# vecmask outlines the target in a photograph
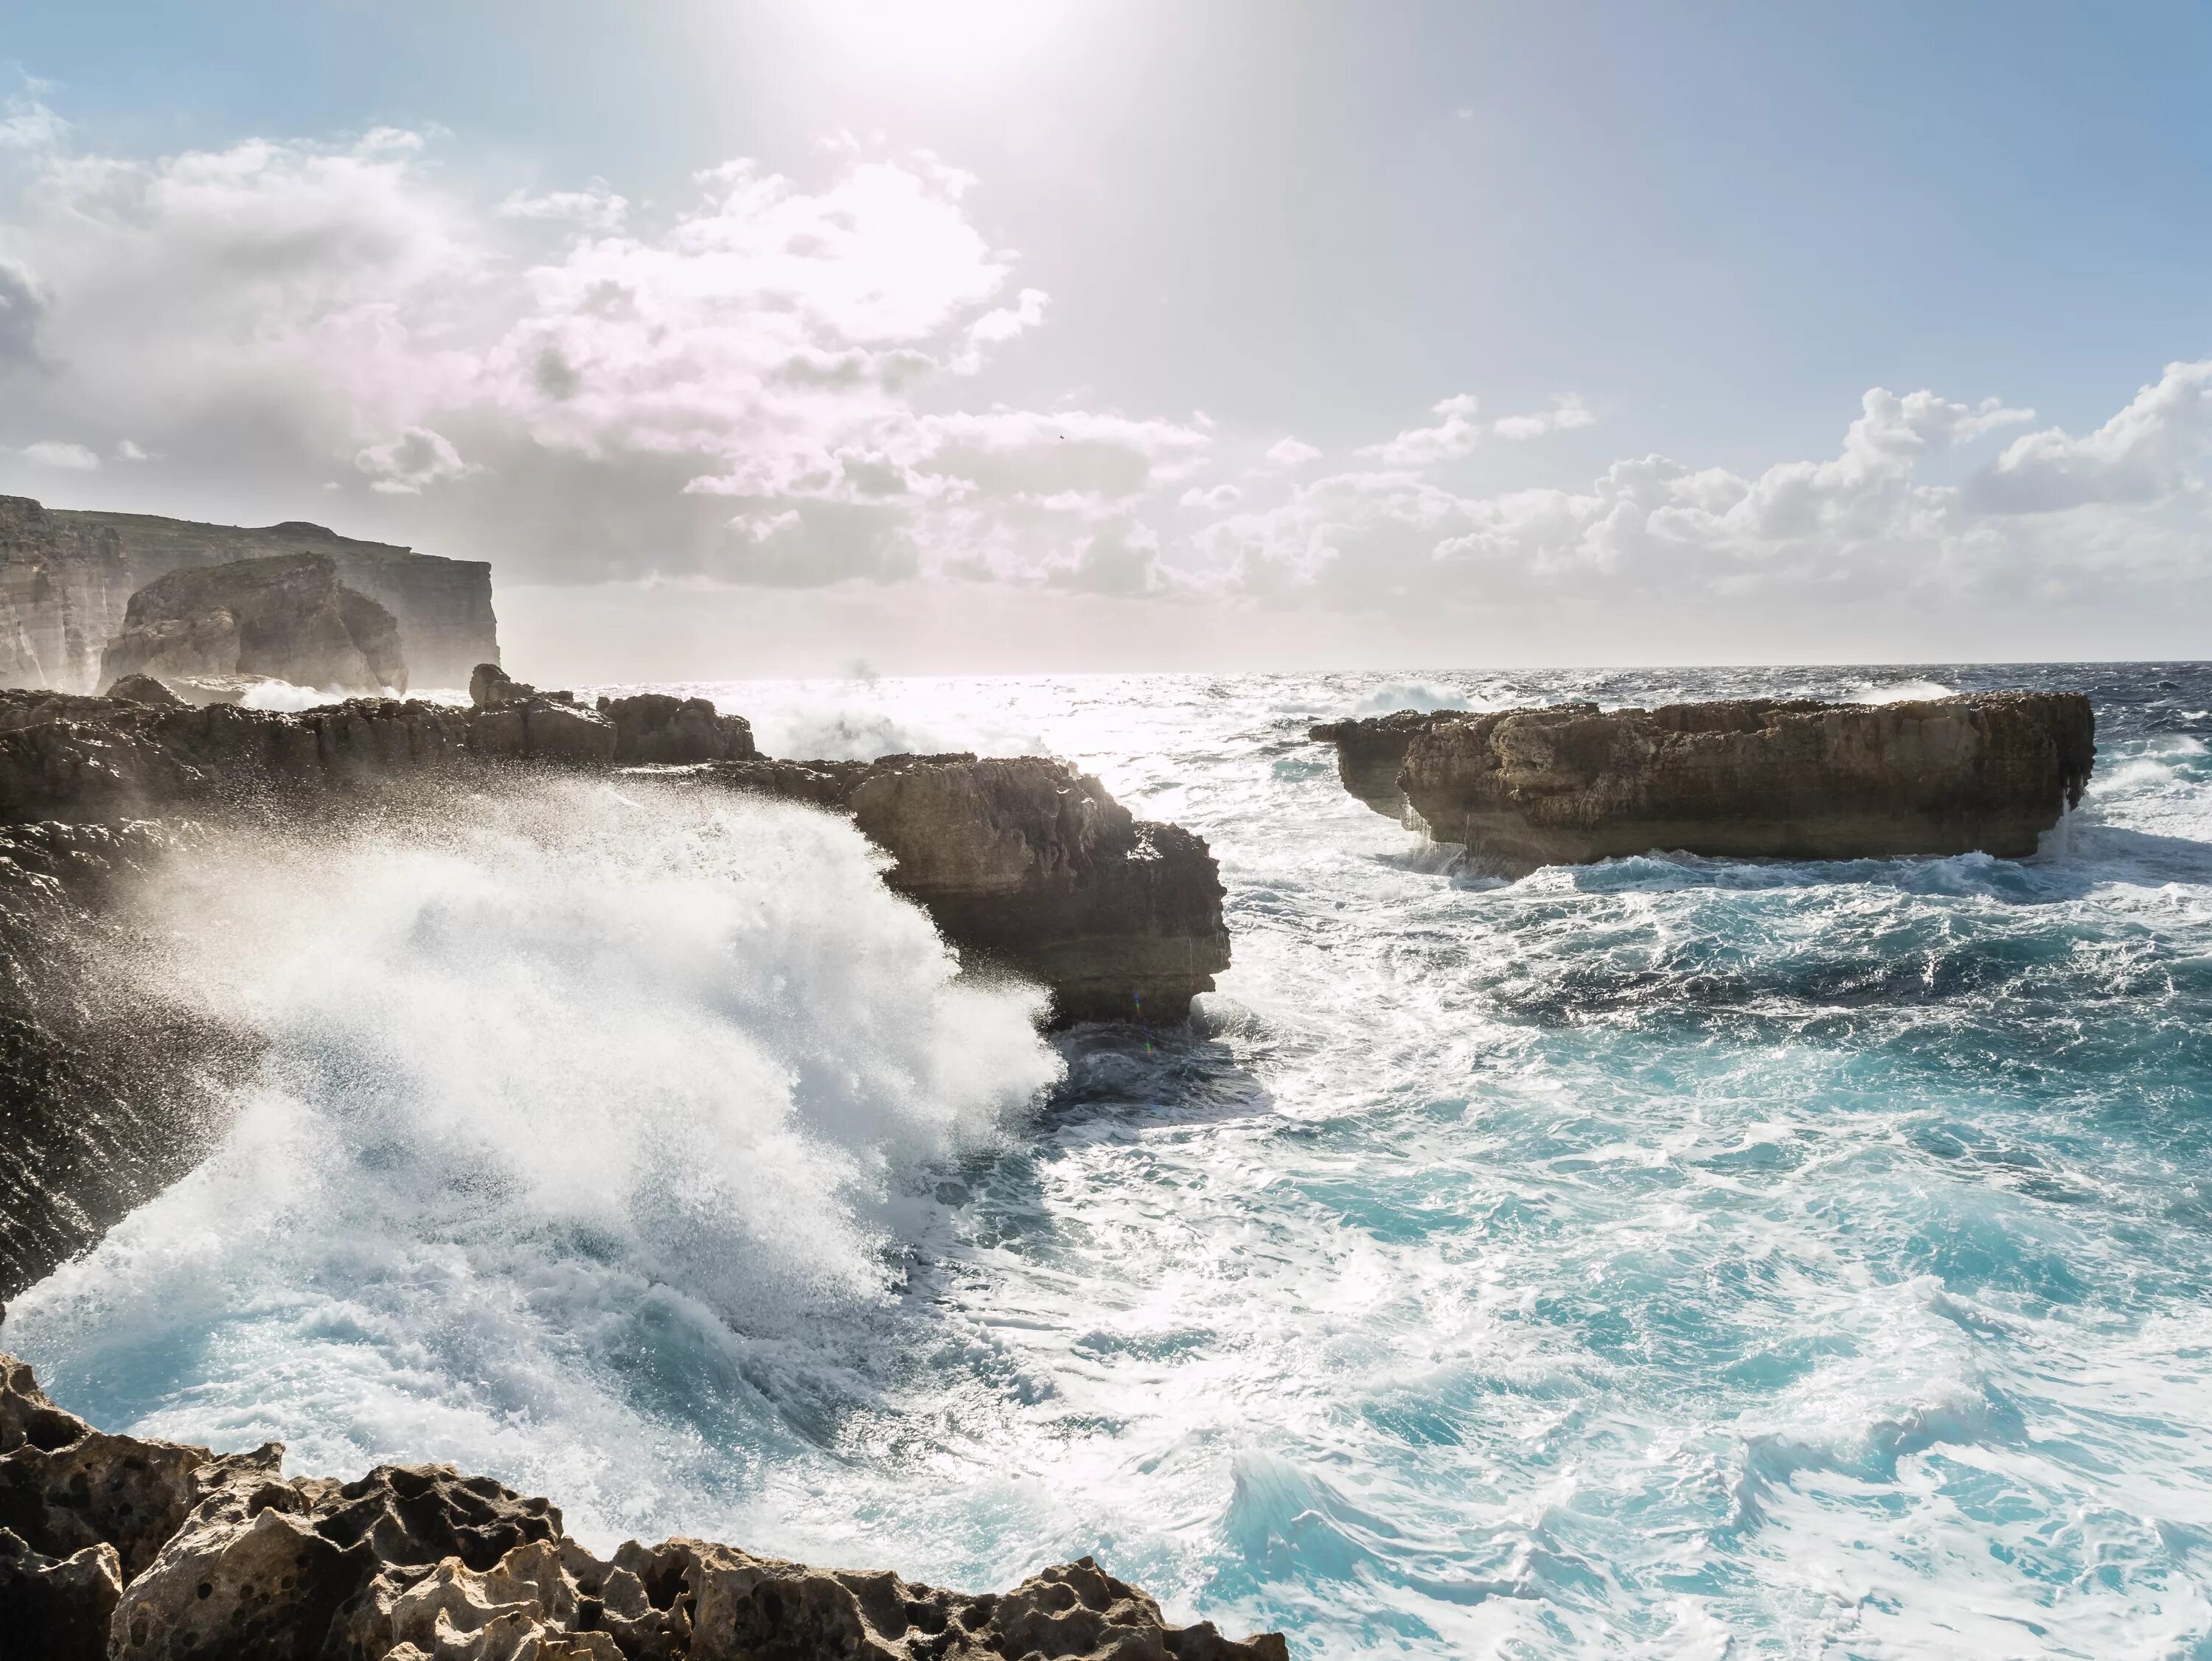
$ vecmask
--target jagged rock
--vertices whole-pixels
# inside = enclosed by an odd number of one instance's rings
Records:
[[[741,716],[721,716],[711,701],[702,698],[679,699],[669,694],[647,694],[618,699],[599,698],[597,707],[616,727],[615,760],[624,764],[683,764],[752,758],[757,755],[750,722]]]
[[[121,629],[102,658],[102,677],[111,680],[141,673],[161,676],[264,676],[328,691],[374,694],[387,688],[404,691],[408,680],[396,619],[377,602],[339,583],[334,562],[325,554],[296,554],[173,571],[131,595]]]
[[[10,1297],[99,1239],[110,1225],[192,1168],[227,1124],[231,1092],[257,1063],[261,1046],[254,1034],[216,1021],[188,1002],[112,980],[106,965],[142,955],[151,947],[107,899],[115,883],[136,880],[191,833],[137,821],[116,826],[46,824],[0,827],[0,1298]],[[0,1452],[9,1446],[0,1401]]]
[[[118,1555],[111,1546],[89,1546],[61,1561],[37,1552],[6,1527],[0,1527],[0,1622],[4,1622],[5,1653],[38,1661],[105,1661],[112,1615],[124,1585]]]
[[[499,708],[511,703],[520,702],[538,695],[538,688],[509,676],[496,663],[479,663],[471,670],[468,684],[472,707],[482,710]]]
[[[1413,739],[1441,719],[1453,717],[1402,710],[1381,717],[1316,724],[1309,729],[1309,737],[1335,745],[1340,778],[1346,790],[1376,811],[1394,818],[1402,817],[1406,803],[1396,778]]]
[[[1179,1023],[1231,959],[1217,867],[1203,840],[1174,825],[1136,821],[1095,779],[1049,758],[982,759],[963,754],[924,757],[900,755],[866,763],[732,762],[706,770],[732,787],[849,810],[861,831],[896,858],[887,882],[925,906],[968,961],[1000,963],[1050,987],[1059,1020],[1128,1019]]]
[[[109,699],[120,699],[165,707],[182,706],[187,701],[157,678],[141,673],[122,676],[101,695]]]
[[[45,1398],[27,1366],[0,1355],[0,1494],[40,1495],[34,1537],[0,1515],[0,1639],[32,1657],[150,1661],[1288,1661],[1279,1634],[1231,1641],[1208,1623],[1172,1628],[1152,1600],[1088,1559],[1045,1570],[1005,1595],[959,1594],[880,1573],[818,1569],[694,1539],[625,1544],[605,1562],[565,1536],[557,1507],[443,1466],[380,1467],[356,1482],[283,1477],[279,1446],[231,1455],[95,1432]],[[75,1475],[56,1485],[55,1458],[74,1456]],[[88,1542],[62,1555],[57,1543]]]
[[[1989,693],[1872,706],[1759,699],[1602,712],[1589,703],[1482,714],[1447,713],[1332,725],[1347,786],[1382,807],[1375,780],[1392,744],[1405,744],[1395,780],[1407,809],[1439,841],[1463,845],[1474,863],[1513,876],[1550,863],[1582,863],[1662,849],[1723,858],[1849,858],[1982,852],[2024,858],[2081,795],[2094,759],[2094,712],[2081,694]]]

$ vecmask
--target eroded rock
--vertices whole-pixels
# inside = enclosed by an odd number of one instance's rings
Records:
[[[615,760],[624,764],[684,764],[752,758],[756,754],[750,724],[742,717],[720,715],[713,702],[702,698],[680,699],[669,694],[645,694],[618,699],[600,698],[596,707],[614,725],[617,735]]]
[[[99,1433],[46,1400],[27,1366],[0,1355],[0,1494],[40,1494],[33,1538],[0,1516],[0,1640],[63,1661],[1288,1661],[1280,1634],[1230,1640],[1208,1624],[1172,1627],[1152,1600],[1086,1559],[1044,1570],[1005,1595],[963,1595],[879,1573],[818,1569],[692,1538],[624,1545],[605,1561],[564,1536],[557,1507],[441,1466],[380,1467],[356,1482],[283,1477],[278,1446],[231,1455]],[[74,1453],[76,1476],[55,1488],[53,1458]],[[137,1494],[153,1501],[143,1512],[122,1500]]]
[[[1832,859],[1981,852],[2022,858],[2080,797],[2094,759],[2094,712],[2081,694],[2008,692],[1869,706],[1756,699],[1604,712],[1588,703],[1478,714],[1397,715],[1314,729],[1337,743],[1346,785],[1382,811],[1393,810],[1378,782],[1393,746],[1404,745],[1394,782],[1407,810],[1439,841],[1463,845],[1474,863],[1511,876],[1540,867],[1668,850],[1720,858]]]
[[[261,676],[342,694],[405,690],[408,676],[397,621],[380,603],[339,583],[334,561],[326,555],[303,553],[176,570],[151,582],[130,597],[122,628],[102,653],[101,679],[110,682],[141,673],[162,677]]]

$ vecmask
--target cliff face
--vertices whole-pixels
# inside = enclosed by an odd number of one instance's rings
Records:
[[[1347,785],[1383,766],[1389,746],[1404,743],[1395,783],[1407,806],[1438,840],[1462,844],[1474,861],[1506,875],[1662,849],[1716,857],[1829,859],[1982,852],[2024,858],[2081,794],[2094,760],[2094,713],[2081,694],[1996,693],[1874,706],[1757,699],[1605,712],[1586,704],[1474,715],[1452,713],[1338,724],[1315,735],[1335,739]]]
[[[341,694],[405,689],[409,677],[396,620],[380,603],[339,583],[334,562],[325,555],[296,554],[179,569],[147,585],[131,597],[123,627],[102,655],[103,682],[131,677],[264,676]]]
[[[0,685],[49,686],[79,691],[93,690],[99,675],[101,652],[119,621],[136,583],[115,530],[106,526],[69,522],[27,498],[0,497]]]
[[[859,1661],[1288,1661],[1279,1634],[1231,1640],[1208,1623],[1173,1628],[1152,1599],[1085,1559],[1042,1571],[1006,1594],[969,1596],[873,1573],[817,1569],[694,1539],[625,1543],[604,1561],[566,1535],[558,1507],[447,1466],[380,1466],[356,1482],[283,1476],[281,1444],[219,1457],[205,1448],[101,1434],[45,1397],[27,1365],[0,1354],[0,1617],[10,1644],[43,1661],[141,1661],[193,1655],[238,1661],[761,1661],[836,1657]]]
[[[101,649],[122,629],[129,597],[146,584],[180,568],[310,551],[331,558],[341,583],[377,602],[397,619],[416,685],[465,686],[472,665],[499,658],[489,564],[421,555],[407,549],[342,537],[325,527],[296,521],[261,528],[222,526],[145,515],[44,509],[25,498],[0,498],[0,684],[88,692],[96,688]]]

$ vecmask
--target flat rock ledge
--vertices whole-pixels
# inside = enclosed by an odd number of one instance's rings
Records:
[[[1831,860],[1972,852],[2022,858],[2080,798],[2094,761],[2094,716],[2087,696],[2075,693],[1996,692],[1877,705],[1748,699],[1605,711],[1588,702],[1483,713],[1409,712],[1314,725],[1310,737],[1335,744],[1345,788],[1375,809],[1465,848],[1471,864],[1516,878],[1540,867],[1666,851],[1712,857]]]
[[[1042,1571],[1006,1594],[967,1595],[906,1581],[891,1573],[817,1569],[695,1539],[624,1544],[604,1561],[565,1535],[558,1507],[447,1466],[380,1466],[356,1482],[283,1476],[280,1444],[237,1454],[100,1433],[46,1399],[27,1364],[0,1354],[0,1630],[9,1654],[46,1661],[1288,1661],[1280,1634],[1229,1640],[1207,1623],[1171,1627],[1152,1599],[1085,1559]]]

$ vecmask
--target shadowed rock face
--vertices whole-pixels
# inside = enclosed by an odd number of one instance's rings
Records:
[[[1288,1661],[1279,1634],[1232,1641],[1208,1624],[1170,1627],[1153,1601],[1085,1559],[1043,1571],[1006,1594],[971,1596],[906,1581],[893,1574],[816,1569],[693,1539],[625,1544],[603,1561],[565,1535],[558,1508],[444,1466],[380,1466],[356,1482],[283,1477],[278,1444],[240,1455],[100,1434],[46,1399],[27,1366],[0,1354],[0,1634],[39,1661],[146,1661],[186,1655],[255,1661]]]
[[[1873,706],[1755,699],[1601,712],[1588,703],[1481,714],[1405,715],[1315,728],[1314,736],[1335,740],[1346,785],[1386,813],[1395,809],[1378,782],[1391,750],[1402,746],[1395,782],[1404,808],[1438,840],[1462,845],[1474,862],[1506,875],[1660,850],[1717,857],[1833,859],[1981,852],[2024,858],[2081,795],[2095,756],[2094,712],[2081,694],[1993,693]]]
[[[1309,729],[1309,737],[1335,745],[1340,781],[1347,791],[1377,812],[1396,819],[1403,816],[1406,803],[1397,777],[1413,738],[1445,716],[1413,711],[1401,711],[1381,717],[1316,724]]]
[[[131,597],[123,629],[106,648],[101,673],[108,682],[140,675],[168,677],[262,676],[326,691],[374,694],[387,688],[404,691],[408,676],[397,622],[383,606],[339,583],[334,562],[325,555],[301,554],[180,570],[157,579]]]

